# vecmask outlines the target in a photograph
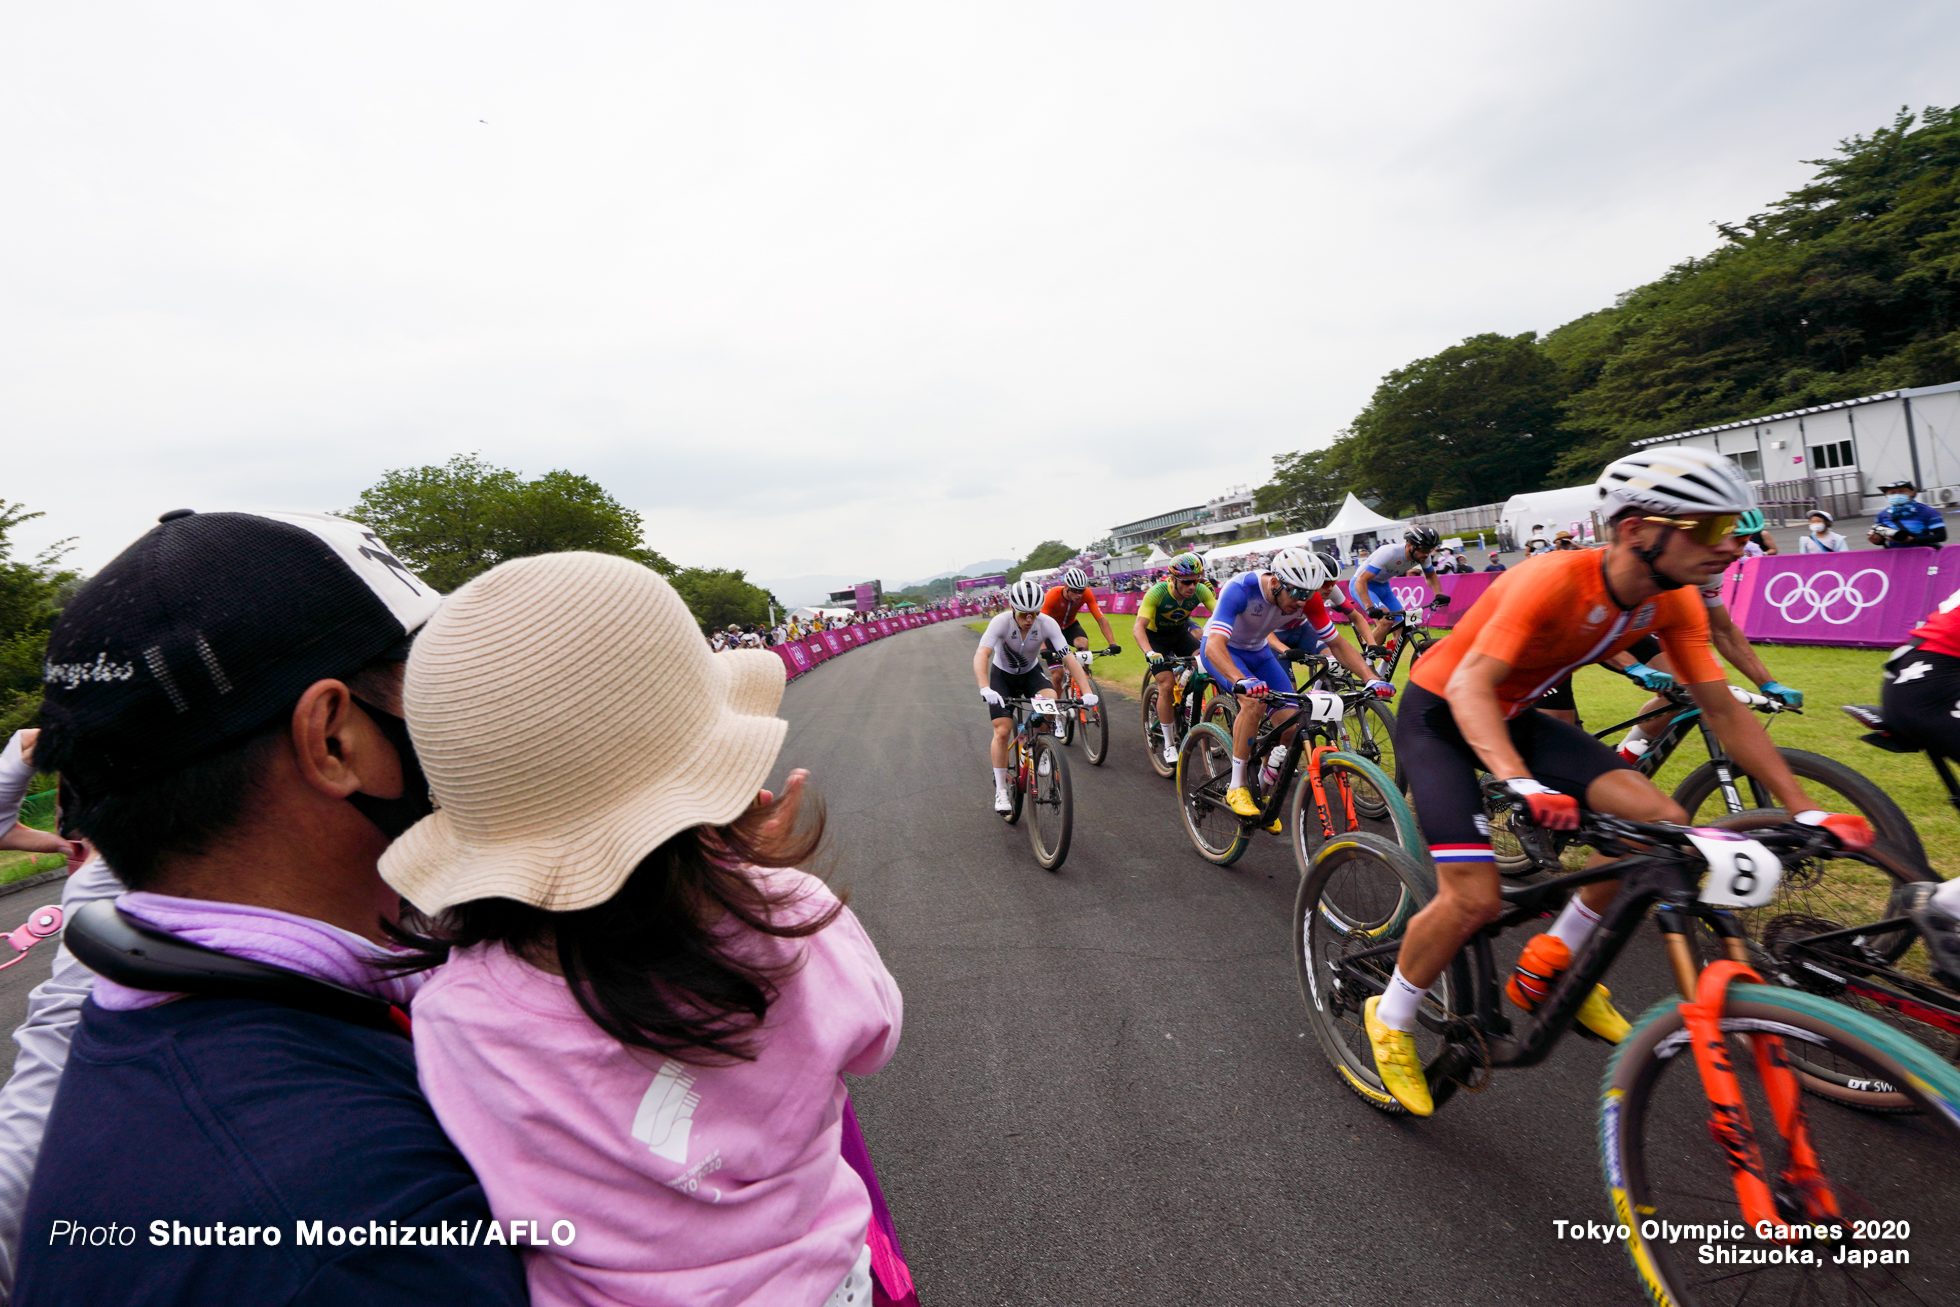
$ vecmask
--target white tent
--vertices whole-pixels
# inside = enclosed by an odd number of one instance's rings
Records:
[[[1399,538],[1404,523],[1384,517],[1370,509],[1350,492],[1333,519],[1325,526],[1305,534],[1307,538],[1320,542],[1333,541],[1342,560],[1347,558],[1353,541],[1359,535],[1374,533],[1379,543],[1392,535]]]
[[[1058,575],[1063,570],[1059,567],[1046,569],[1024,571],[1021,576],[1022,580],[1046,581]]]
[[[1533,533],[1533,527],[1543,527],[1542,536],[1549,541],[1559,530],[1568,530],[1583,538],[1590,523],[1592,510],[1599,504],[1598,489],[1591,483],[1581,486],[1513,495],[1502,507],[1499,516],[1501,527],[1507,529],[1521,548]]]
[[[1143,561],[1142,566],[1146,568],[1161,566],[1168,563],[1171,556],[1163,551],[1161,547],[1153,545],[1150,553]]]

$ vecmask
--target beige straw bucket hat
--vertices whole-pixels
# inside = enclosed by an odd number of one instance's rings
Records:
[[[385,880],[425,914],[474,899],[504,897],[558,912],[585,908],[610,900],[645,855],[683,829],[731,822],[752,804],[784,741],[788,723],[775,716],[786,679],[780,658],[764,649],[712,653],[680,597],[660,575],[626,558],[567,551],[497,565],[448,597],[417,638],[406,670],[405,717],[439,809],[390,845],[380,864]]]

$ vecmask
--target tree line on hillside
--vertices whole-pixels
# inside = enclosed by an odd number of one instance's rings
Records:
[[[742,569],[680,568],[644,543],[641,515],[619,503],[595,481],[564,470],[529,479],[471,455],[455,455],[447,463],[387,472],[340,515],[367,525],[436,590],[448,593],[501,561],[551,552],[586,549],[631,558],[666,576],[699,622],[709,628],[767,622],[772,604],[779,615],[784,607],[768,592],[748,582]],[[82,578],[61,564],[70,542],[59,542],[30,561],[13,558],[12,529],[45,514],[0,500],[0,739],[37,719],[47,639],[62,606]]]
[[[1888,390],[1960,380],[1960,108],[1930,107],[1917,114],[1902,109],[1890,126],[1843,141],[1810,182],[1740,224],[1717,224],[1723,244],[1546,335],[1482,333],[1387,375],[1359,416],[1327,448],[1278,455],[1272,481],[1258,490],[1258,508],[1279,513],[1291,531],[1324,525],[1351,490],[1391,516],[1498,502],[1516,493],[1583,481],[1641,438]]]

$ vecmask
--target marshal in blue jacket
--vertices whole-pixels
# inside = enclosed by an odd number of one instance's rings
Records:
[[[1898,528],[1898,533],[1888,538],[1884,548],[1922,546],[1936,542],[1931,538],[1937,529],[1939,536],[1944,536],[1944,520],[1939,511],[1924,503],[1915,500],[1901,506],[1885,508],[1877,513],[1874,520],[1874,528],[1890,526]]]
[[[491,1213],[477,1179],[443,1132],[419,1089],[410,1041],[398,1035],[251,999],[197,998],[124,1013],[85,1004],[50,1118],[28,1199],[14,1305],[150,1304],[195,1307],[289,1304],[378,1307],[455,1303],[526,1304],[522,1263],[507,1242],[485,1243]]]

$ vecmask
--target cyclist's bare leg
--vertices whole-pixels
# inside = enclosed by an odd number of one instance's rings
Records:
[[[1160,723],[1167,727],[1173,724],[1175,704],[1174,674],[1169,671],[1163,671],[1156,674],[1155,679],[1158,691],[1156,705]]]
[[[1263,697],[1241,694],[1236,696],[1238,711],[1233,728],[1233,758],[1242,763],[1250,758],[1251,743],[1266,715],[1266,703]]]
[[[1684,825],[1688,819],[1685,811],[1645,776],[1633,770],[1614,769],[1598,777],[1586,788],[1585,803],[1594,812],[1645,822],[1666,822]],[[1618,890],[1619,882],[1615,880],[1584,886],[1580,892],[1580,900],[1596,914],[1602,912]],[[1587,868],[1600,866],[1612,859],[1596,851],[1588,857]]]
[[[992,720],[993,733],[990,748],[991,767],[1004,768],[1009,765],[1010,741],[1012,718],[1002,717]]]

